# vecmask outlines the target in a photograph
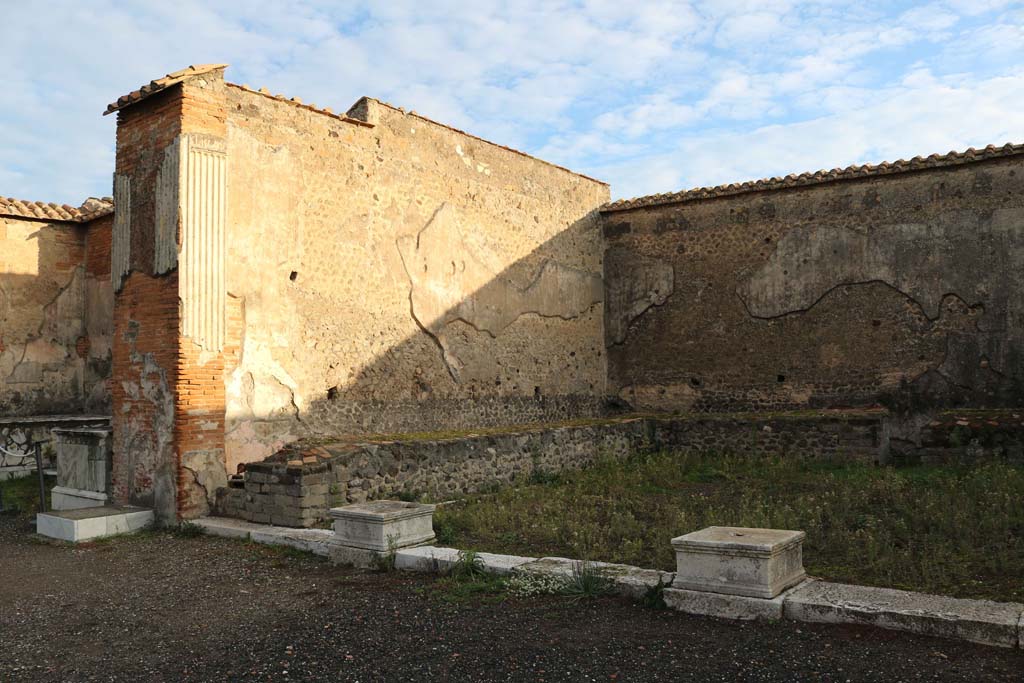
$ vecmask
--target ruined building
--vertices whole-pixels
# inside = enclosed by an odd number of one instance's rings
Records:
[[[1022,402],[1024,331],[1024,145],[1015,145],[613,202],[606,184],[367,97],[344,114],[224,81],[224,65],[205,65],[170,73],[109,105],[118,118],[113,200],[91,200],[78,209],[0,199],[0,416],[11,423],[34,416],[112,416],[114,499],[154,507],[163,520],[194,517],[220,505],[257,520],[270,517],[242,499],[271,483],[268,466],[306,467],[308,495],[324,497],[334,451],[280,456],[299,439],[540,424],[619,413],[741,414],[817,409],[872,409],[934,416],[942,407],[1015,408]],[[914,443],[904,424],[873,417],[868,444],[883,451],[894,436]],[[329,481],[400,480],[392,459]],[[228,476],[249,463],[245,489],[227,489]],[[494,462],[503,456],[484,450],[480,462]],[[814,434],[840,430],[848,427],[808,427]]]

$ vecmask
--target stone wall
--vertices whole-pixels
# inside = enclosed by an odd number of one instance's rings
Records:
[[[991,407],[1020,405],[1024,393],[1024,155],[1012,149],[917,162],[913,170],[863,169],[836,180],[766,181],[746,190],[732,186],[691,192],[679,200],[655,198],[612,205],[605,210],[609,390],[635,409],[690,411],[763,410],[883,404],[909,411],[959,405]]]
[[[609,198],[606,185],[370,99],[361,100],[347,118],[235,86],[224,85],[231,189],[228,211],[226,400],[228,468],[265,458],[286,443],[303,435],[437,430],[552,420],[600,412],[606,373],[602,334],[602,242],[595,209]]]
[[[87,223],[70,222],[0,215],[0,416],[109,412],[107,385],[110,369],[111,318],[112,296],[103,262],[109,259],[110,216]]]
[[[535,428],[512,433],[497,433],[436,440],[425,439],[362,444],[350,443],[292,444],[264,462],[248,464],[241,488],[222,488],[218,493],[217,512],[222,515],[285,526],[312,526],[325,520],[330,507],[411,493],[438,500],[529,480],[536,473],[556,473],[578,469],[605,458],[619,459],[651,449],[729,453],[756,453],[769,455],[878,461],[881,453],[881,412],[839,413],[817,415],[709,415],[691,418],[630,418],[601,423]]]

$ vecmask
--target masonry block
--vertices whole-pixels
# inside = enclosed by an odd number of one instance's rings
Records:
[[[341,545],[377,551],[387,551],[427,543],[433,540],[432,516],[436,506],[428,504],[386,500],[380,500],[330,509],[330,516],[334,521],[335,541]]]
[[[801,531],[795,531],[731,527],[709,527],[671,540],[677,559],[677,572],[672,586],[676,588],[761,598],[773,598],[786,589],[802,581],[806,576],[802,563],[802,543],[806,534]]]

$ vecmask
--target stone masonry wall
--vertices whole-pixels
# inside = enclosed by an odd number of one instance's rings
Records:
[[[86,224],[0,216],[0,416],[91,413],[106,413],[110,409],[106,383],[109,376],[112,292],[103,282],[102,262],[104,254],[109,261],[109,216]]]
[[[602,334],[602,241],[595,211],[610,195],[603,184],[370,99],[361,100],[346,121],[284,99],[225,84],[230,182],[227,273],[228,305],[226,443],[228,468],[267,457],[289,441],[311,434],[403,432],[534,422],[597,414],[601,410],[606,373]]]
[[[911,171],[763,191],[750,191],[652,206],[609,207],[603,215],[607,247],[605,262],[609,390],[635,409],[677,411],[763,410],[883,405],[907,411],[961,405],[981,407],[1019,406],[1024,394],[1024,155],[1011,155]]]
[[[320,445],[295,443],[266,461],[247,465],[243,488],[220,488],[216,510],[220,514],[260,523],[306,527],[325,521],[330,507],[413,493],[440,499],[488,490],[528,479],[536,472],[554,473],[578,469],[605,458],[621,458],[649,449],[673,449],[722,453],[735,452],[878,461],[880,452],[881,414],[866,412],[850,414],[753,416],[726,415],[691,418],[629,418],[605,423],[529,429],[520,432],[469,436],[454,439],[394,441],[371,444],[331,443]]]

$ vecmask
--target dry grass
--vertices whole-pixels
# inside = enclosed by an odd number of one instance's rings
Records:
[[[675,565],[669,538],[714,524],[806,530],[805,564],[811,574],[833,580],[996,600],[1024,600],[1024,467],[998,462],[979,463],[971,467],[916,467],[894,468],[800,460],[664,452],[620,462],[607,462],[548,482],[523,485],[493,495],[467,498],[462,505],[446,507],[438,511],[435,524],[443,541],[487,551],[531,555],[557,555],[670,569]]]

